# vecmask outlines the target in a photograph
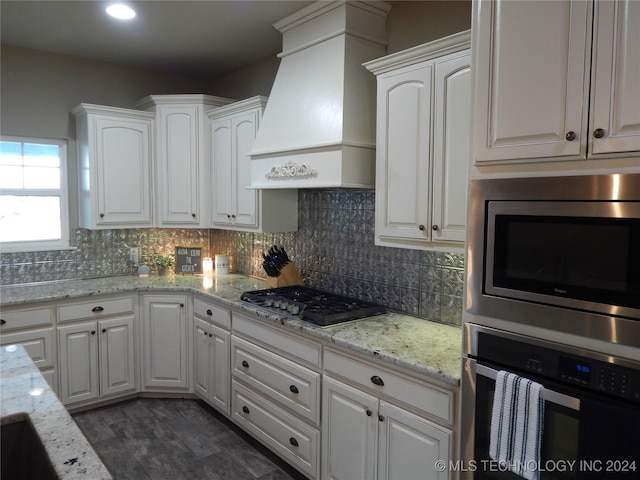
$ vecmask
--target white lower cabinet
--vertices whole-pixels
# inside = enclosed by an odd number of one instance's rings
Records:
[[[449,479],[449,471],[437,472],[436,461],[454,461],[455,399],[458,389],[423,380],[312,339],[256,317],[219,306],[207,296],[153,292],[130,295],[107,295],[40,305],[2,308],[0,329],[2,345],[21,343],[53,387],[58,379],[60,400],[70,408],[86,408],[94,403],[142,392],[196,394],[309,478],[352,480]]]
[[[57,362],[53,322],[54,314],[52,306],[22,306],[17,308],[13,307],[3,308],[0,314],[0,346],[19,344],[23,346],[54,392],[58,393],[57,382],[57,371],[56,366]]]
[[[106,397],[116,396],[136,392],[135,367],[134,316],[130,315],[97,321],[75,323],[58,327],[58,333],[60,360],[60,397],[64,405],[93,401]]]
[[[208,403],[227,416],[230,416],[230,333],[231,315],[230,311],[196,298],[194,302],[193,333],[193,382],[194,392]]]
[[[141,314],[142,324],[142,367],[143,389],[148,391],[159,390],[170,392],[175,391],[189,391],[189,363],[191,347],[190,343],[190,329],[187,322],[189,306],[189,299],[187,295],[144,294],[141,298],[142,310]]]
[[[281,330],[272,325],[266,325],[245,315],[233,312],[232,361],[232,420],[310,478],[319,478],[320,469],[320,409],[321,375],[319,371],[321,350],[320,344]]]
[[[138,386],[136,371],[135,327],[137,296],[125,295],[123,296],[98,296],[89,300],[62,302],[56,305],[58,325],[57,329],[59,360],[60,391],[59,395],[63,404],[75,406],[137,392]]]
[[[304,422],[281,407],[265,399],[262,395],[251,390],[234,380],[232,384],[232,390],[233,420],[293,466],[311,478],[318,478],[320,435],[319,429]]]
[[[453,400],[453,393],[416,382],[385,369],[379,370],[365,363],[331,351],[325,351],[325,370],[332,370],[331,374],[325,373],[323,378],[322,411],[322,478],[335,480],[414,479],[427,479],[440,480],[449,478],[449,471],[438,472],[436,461],[441,460],[448,466],[452,456],[454,435],[452,430],[437,424],[426,417],[439,416],[446,411],[440,408]],[[426,397],[439,397],[442,401],[434,412],[426,411],[421,415],[399,406],[407,401],[410,406],[414,393],[421,390]],[[333,378],[334,372],[345,380]]]

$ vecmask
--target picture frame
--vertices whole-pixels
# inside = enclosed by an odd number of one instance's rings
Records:
[[[202,247],[182,246],[177,246],[175,249],[175,274],[197,274],[202,273],[203,256],[202,255]]]

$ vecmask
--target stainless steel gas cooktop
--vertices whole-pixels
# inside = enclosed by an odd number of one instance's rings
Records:
[[[241,295],[241,300],[269,309],[321,326],[327,326],[367,317],[386,313],[385,307],[377,304],[301,286],[287,286],[246,292]]]

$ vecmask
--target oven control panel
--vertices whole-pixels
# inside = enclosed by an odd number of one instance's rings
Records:
[[[636,369],[614,363],[605,362],[597,359],[578,355],[573,355],[557,350],[488,334],[480,333],[478,339],[478,359],[501,365],[506,370],[512,370],[516,373],[524,376],[539,377],[572,385],[640,403],[640,367]]]
[[[589,386],[597,390],[625,398],[630,398],[635,401],[640,401],[640,372],[617,365],[594,360],[563,356],[559,356],[558,370],[559,378],[568,382],[580,385]]]

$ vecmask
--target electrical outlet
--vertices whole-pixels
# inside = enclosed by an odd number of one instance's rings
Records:
[[[138,265],[138,247],[130,247],[130,260],[134,265]]]

